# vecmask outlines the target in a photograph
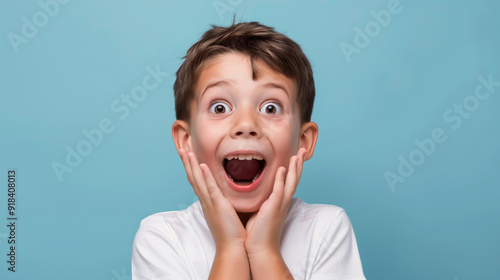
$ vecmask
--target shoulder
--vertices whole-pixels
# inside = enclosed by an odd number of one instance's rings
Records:
[[[334,205],[318,204],[308,204],[299,199],[294,198],[290,207],[283,232],[282,247],[283,257],[296,279],[364,279],[356,241],[350,220],[342,208]]]
[[[163,212],[157,213],[144,218],[140,223],[140,225],[136,235],[135,241],[154,239],[175,239],[176,236],[195,230],[206,227],[206,223],[199,202],[195,202],[191,206],[184,210]]]
[[[328,238],[328,236],[340,236],[352,234],[352,225],[343,208],[334,205],[320,204],[308,204],[297,198],[294,198],[290,206],[284,226],[284,228],[288,235],[295,236],[315,236],[315,238]]]
[[[204,216],[199,202],[198,200],[191,205],[187,208],[183,210],[161,212],[153,214],[145,218],[141,222],[141,226],[145,226],[159,224],[169,223],[190,222],[194,222],[198,221],[199,215]]]
[[[143,219],[135,236],[132,249],[132,271],[134,278],[143,279],[166,279],[167,275],[171,279],[197,279],[196,273],[202,270],[193,269],[193,263],[201,264],[205,260],[211,259],[207,255],[211,256],[210,252],[203,254],[198,253],[206,247],[205,244],[209,244],[210,233],[203,216],[199,202],[196,202],[185,210],[156,213]]]
[[[327,222],[331,222],[338,221],[342,220],[347,217],[344,209],[340,207],[334,205],[322,204],[309,204],[305,202],[298,198],[293,198],[290,207],[287,217],[291,221],[302,223],[309,223],[314,221]]]

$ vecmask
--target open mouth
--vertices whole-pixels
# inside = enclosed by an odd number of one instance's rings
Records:
[[[223,166],[225,170],[227,175],[235,184],[240,185],[248,185],[255,181],[260,176],[266,165],[265,161],[262,157],[255,155],[234,155],[226,157],[223,161]]]

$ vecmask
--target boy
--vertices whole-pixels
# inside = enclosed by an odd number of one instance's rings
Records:
[[[143,220],[134,241],[132,263],[133,279],[364,279],[355,238],[349,219],[340,207],[325,205],[309,205],[293,197],[301,175],[303,162],[312,157],[318,135],[318,125],[310,121],[315,93],[312,71],[308,60],[298,45],[286,36],[256,22],[234,24],[228,28],[214,27],[209,30],[187,52],[185,60],[178,70],[174,88],[177,121],[172,126],[173,139],[187,174],[187,178],[199,200],[185,210],[155,214]]]

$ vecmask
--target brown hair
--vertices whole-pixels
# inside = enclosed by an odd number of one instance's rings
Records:
[[[187,52],[183,62],[176,74],[176,79],[174,87],[176,118],[182,120],[189,121],[190,113],[189,106],[194,97],[194,89],[204,63],[210,58],[223,53],[236,52],[248,55],[251,61],[252,71],[254,80],[258,79],[258,72],[255,68],[255,60],[261,60],[272,69],[295,81],[298,93],[296,102],[299,106],[301,123],[309,122],[311,117],[315,95],[315,89],[313,75],[310,63],[298,44],[286,36],[276,31],[271,27],[262,25],[257,22],[252,22],[233,24],[228,27],[223,27],[212,25],[212,28],[205,32],[199,41],[194,44]]]

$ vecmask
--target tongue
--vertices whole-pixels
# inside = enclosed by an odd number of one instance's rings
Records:
[[[249,160],[245,160],[231,159],[226,164],[225,169],[227,173],[233,180],[238,181],[252,181],[254,178],[262,168],[261,161],[255,159]]]

